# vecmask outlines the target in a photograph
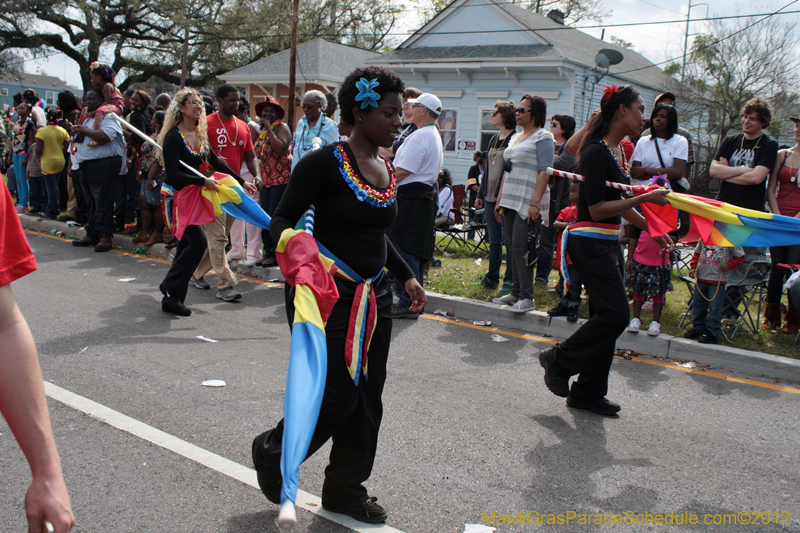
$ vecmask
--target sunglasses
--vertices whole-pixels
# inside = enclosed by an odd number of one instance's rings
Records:
[[[304,110],[311,110],[316,108],[318,106],[309,104],[304,104],[300,107]]]
[[[530,109],[519,107],[520,108],[516,108],[515,111],[517,113],[523,114],[527,112],[532,112],[532,110]]]
[[[199,106],[204,105],[204,102],[202,101],[194,100],[190,100],[185,102],[184,101],[184,105],[192,105]]]
[[[496,109],[491,112],[491,116],[494,116],[500,113],[500,111]]]
[[[549,125],[554,128],[558,126],[557,123],[554,122]]]

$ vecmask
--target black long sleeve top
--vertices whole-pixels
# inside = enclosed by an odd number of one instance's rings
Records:
[[[176,190],[180,190],[187,185],[196,185],[203,186],[205,182],[203,178],[186,170],[180,164],[180,160],[199,171],[201,163],[208,162],[216,171],[231,175],[240,185],[244,185],[244,180],[221,161],[211,148],[207,147],[202,155],[195,154],[188,149],[179,131],[176,128],[166,134],[163,143],[163,150],[165,182]]]
[[[334,154],[337,145],[343,146],[352,166],[356,178],[362,183],[370,183],[360,176],[356,160],[346,143],[335,143],[309,153],[299,161],[291,176],[286,190],[272,218],[270,229],[271,236],[277,243],[284,229],[293,228],[311,205],[315,205],[315,218],[314,237],[337,257],[364,278],[372,277],[386,265],[403,284],[414,276],[410,268],[387,239],[385,231],[398,215],[396,202],[389,207],[375,207],[364,201],[359,201],[341,173],[339,163]],[[372,188],[380,192],[387,191],[369,184]]]

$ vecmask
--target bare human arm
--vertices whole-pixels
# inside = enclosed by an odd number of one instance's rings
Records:
[[[44,146],[44,142],[42,139],[36,138],[35,141],[35,152],[37,157],[41,162],[41,158],[43,153]]]
[[[744,167],[730,167],[727,159],[721,157],[719,161],[715,160],[712,161],[709,171],[709,175],[713,178],[723,180],[727,180],[741,175],[751,169]]]
[[[651,177],[666,174],[669,180],[677,180],[683,177],[686,161],[679,159],[673,159],[673,166],[669,168],[643,167],[642,166],[640,161],[633,161],[631,169],[631,177],[635,179],[647,179]]]
[[[61,469],[61,465],[50,422],[41,374],[34,342],[26,321],[17,307],[10,285],[0,287],[0,383],[0,409],[29,463],[33,478],[26,494],[25,507],[29,525],[29,533],[41,533],[43,520],[51,522],[56,533],[66,533],[71,530],[75,522]]]
[[[254,150],[248,151],[250,152],[245,152],[244,157],[245,163],[250,173],[254,178],[252,185],[254,186],[256,190],[260,190],[261,186],[260,166],[259,165]]]
[[[541,199],[549,183],[549,177],[546,171],[541,171],[538,176],[531,203],[528,212],[527,223],[541,219],[540,207]]]
[[[726,180],[727,182],[742,185],[757,185],[764,182],[770,171],[769,167],[759,165],[752,169],[746,167],[742,167],[747,171],[740,175]]]
[[[395,173],[396,183],[398,184],[400,183],[411,174],[408,170],[398,167],[395,169]]]
[[[778,175],[779,171],[785,160],[787,154],[787,150],[779,150],[777,156],[774,168],[769,178],[767,186],[767,202],[772,213],[777,215],[781,214],[777,204],[777,195]]]

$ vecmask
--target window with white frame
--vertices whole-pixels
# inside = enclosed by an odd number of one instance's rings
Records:
[[[457,135],[458,119],[459,109],[444,109],[438,118],[438,122],[443,142],[443,148],[444,152],[455,152],[457,149]]]
[[[490,140],[499,130],[499,128],[491,124],[491,117],[495,107],[480,109],[480,119],[479,126],[480,130],[479,134],[480,138],[480,143],[479,150],[484,151],[488,149]]]
[[[54,91],[46,91],[45,100],[45,104],[49,106],[53,106],[57,105],[57,95],[58,93]]]
[[[0,96],[8,96],[9,93],[8,88],[0,88]]]

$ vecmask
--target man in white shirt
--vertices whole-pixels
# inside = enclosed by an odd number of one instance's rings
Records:
[[[423,284],[423,264],[433,259],[434,237],[434,221],[437,203],[435,186],[442,163],[443,148],[441,136],[436,126],[442,108],[440,99],[431,93],[424,93],[417,98],[408,100],[412,105],[411,120],[418,129],[408,136],[397,152],[394,161],[396,175],[398,215],[396,221],[387,232],[394,246],[410,266],[420,284]],[[396,283],[396,293],[400,300],[393,310],[393,318],[417,319],[418,313],[409,311],[411,301],[402,284]]]

